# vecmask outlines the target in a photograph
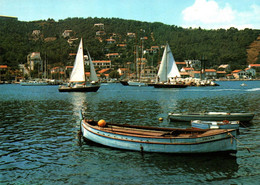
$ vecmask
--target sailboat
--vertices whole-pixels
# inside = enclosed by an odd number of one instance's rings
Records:
[[[147,86],[147,84],[143,82],[141,82],[141,75],[138,62],[139,62],[138,55],[138,46],[136,46],[136,79],[132,80],[129,80],[127,83],[127,85],[132,86]],[[142,50],[142,57],[140,61],[140,62],[142,66],[143,53],[143,49]],[[126,83],[122,83],[121,81],[121,84],[126,85]],[[142,49],[143,47],[143,46],[142,44]]]
[[[89,81],[86,81],[85,72],[84,61],[83,46],[82,37],[81,39],[75,60],[74,66],[71,74],[69,84],[66,86],[60,86],[59,91],[60,92],[96,92],[100,88],[100,84],[98,83],[98,79],[95,71],[93,63],[90,56],[89,52],[88,51],[88,55],[90,66],[90,76]]]
[[[181,76],[176,64],[171,50],[168,43],[167,43],[163,54],[162,59],[157,76],[156,81],[156,82],[154,85],[155,88],[184,88],[188,86],[186,85],[182,82],[177,81]]]

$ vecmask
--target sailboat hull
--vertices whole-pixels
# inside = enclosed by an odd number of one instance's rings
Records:
[[[86,86],[84,87],[63,87],[59,88],[59,92],[97,92],[100,87],[101,86]]]
[[[188,85],[182,84],[171,84],[167,83],[165,84],[161,83],[158,83],[153,85],[154,87],[155,88],[186,88],[187,86]]]

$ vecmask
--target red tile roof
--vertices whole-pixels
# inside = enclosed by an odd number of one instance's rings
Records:
[[[95,61],[91,61],[94,63],[111,63],[111,60],[93,60]]]
[[[216,70],[214,69],[205,69],[205,72],[216,72]]]
[[[110,68],[105,68],[107,69],[103,69],[99,71],[97,72],[99,73],[104,73],[110,70]]]
[[[234,73],[238,73],[243,70],[235,70],[231,72]]]
[[[1,70],[2,69],[6,69],[7,67],[7,65],[0,65]]]
[[[226,74],[226,72],[224,71],[217,71],[218,74]]]
[[[254,67],[260,67],[260,64],[249,64],[249,66]]]
[[[186,64],[185,62],[176,62],[177,66],[179,64],[187,65]]]

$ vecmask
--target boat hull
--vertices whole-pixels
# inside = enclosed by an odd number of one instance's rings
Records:
[[[87,86],[83,87],[61,87],[58,89],[60,93],[61,92],[97,92],[100,87],[101,86]]]
[[[168,118],[172,121],[180,121],[189,122],[193,120],[212,121],[224,121],[222,120],[235,121],[248,122],[252,120],[254,116],[254,114],[250,113],[234,113],[226,114],[228,113],[222,114],[173,114],[169,113]]]
[[[153,86],[156,88],[186,88],[187,86],[188,85],[180,84],[165,84],[155,83]]]
[[[231,123],[223,124],[217,123],[215,124],[211,122],[212,123],[208,122],[200,122],[202,123],[196,122],[191,122],[191,124],[192,128],[207,129],[239,129],[239,122],[237,123]]]
[[[125,86],[128,86],[128,84],[129,86],[128,81],[121,80],[120,83]]]
[[[20,85],[23,86],[47,86],[50,85],[46,82],[37,82],[33,83],[29,82],[21,82]]]
[[[232,130],[222,131],[218,134],[205,136],[206,137],[192,137],[182,138],[184,137],[162,136],[152,137],[139,135],[143,132],[147,132],[147,130],[150,135],[154,130],[150,130],[141,129],[140,133],[138,131],[133,131],[134,134],[127,133],[132,128],[126,128],[126,130],[120,134],[116,131],[117,126],[113,127],[104,128],[90,125],[89,123],[82,119],[81,128],[82,134],[84,138],[91,141],[105,146],[121,149],[137,151],[146,152],[169,153],[183,154],[196,153],[206,153],[219,152],[236,153],[236,140],[232,137],[237,137],[236,136],[236,131]]]
[[[142,82],[129,81],[127,82],[129,86],[147,86],[147,84]]]

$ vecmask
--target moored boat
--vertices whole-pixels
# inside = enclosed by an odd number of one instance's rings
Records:
[[[222,121],[209,121],[193,120],[195,121],[191,121],[191,124],[192,128],[207,129],[239,129],[239,121],[230,121],[226,120]]]
[[[48,82],[42,81],[32,80],[28,80],[30,81],[26,81],[20,82],[21,87],[22,86],[45,86],[49,85]]]
[[[170,113],[168,114],[168,118],[172,121],[184,121],[189,122],[193,120],[212,121],[224,121],[222,120],[235,121],[248,122],[252,120],[254,116],[254,113],[237,113],[219,112],[206,112],[202,113]]]
[[[119,149],[131,150],[135,151],[148,152],[189,154],[190,153],[210,153],[214,152],[235,153],[237,149],[236,132],[234,129],[219,129],[215,130],[207,129],[183,129],[167,128],[121,124],[107,123],[103,120],[97,121],[87,119],[80,113],[81,124],[80,126],[83,138],[102,145]]]
[[[173,56],[172,52],[168,43],[167,43],[165,47],[158,73],[156,78],[156,82],[153,86],[156,88],[184,88],[188,86],[185,83],[180,77],[181,77],[180,73]]]
[[[81,38],[74,64],[74,66],[70,77],[70,81],[68,85],[63,85],[58,88],[59,92],[97,92],[100,87],[96,73],[89,53],[88,52],[88,56],[90,67],[90,77],[89,81],[86,80],[85,73],[84,58],[83,49],[83,45],[82,38]]]

